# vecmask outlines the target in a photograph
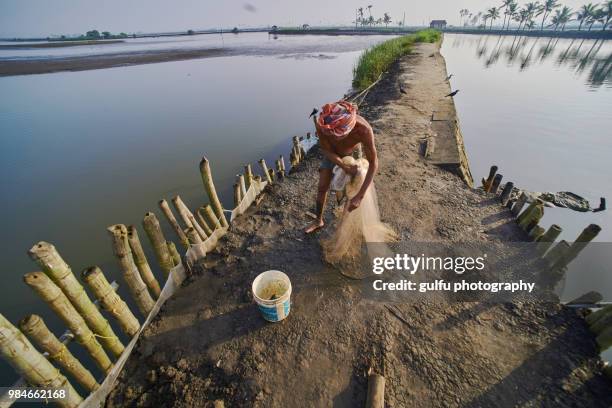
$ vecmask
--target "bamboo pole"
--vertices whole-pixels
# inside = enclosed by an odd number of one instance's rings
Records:
[[[280,159],[277,159],[275,163],[276,165],[276,173],[279,179],[279,180],[283,178],[284,178],[284,174],[281,163]]]
[[[518,216],[521,211],[523,208],[528,198],[528,197],[523,191],[519,197],[512,207],[511,211],[513,215]]]
[[[213,230],[209,225],[205,218],[202,216],[201,208],[197,210],[195,214],[197,222],[204,231],[208,238],[212,235],[213,231]]]
[[[52,400],[59,406],[66,408],[75,408],[79,406],[83,400],[64,375],[56,368],[39,352],[34,347],[26,337],[0,313],[0,352],[4,358],[15,370],[19,374],[30,384],[34,386],[47,388],[62,389],[66,390],[66,398]]]
[[[174,230],[178,237],[182,245],[187,249],[189,248],[189,242],[182,229],[178,223],[171,210],[166,200],[163,199],[158,202],[160,208]]]
[[[592,325],[598,322],[600,318],[604,318],[607,314],[612,314],[612,305],[608,305],[597,311],[591,313],[585,317],[587,324]]]
[[[246,164],[244,168],[245,168],[245,174],[244,172],[245,178],[245,182],[247,190],[249,189],[252,183],[253,179],[253,174],[252,169],[250,164]]]
[[[114,332],[108,321],[104,317],[88,296],[83,287],[76,278],[70,267],[60,255],[52,244],[42,241],[32,247],[28,252],[31,259],[39,265],[47,276],[58,286],[85,321],[87,325],[99,338],[104,347],[116,357],[120,356],[125,348]]]
[[[111,286],[99,267],[93,266],[82,271],[81,275],[84,281],[98,300],[102,308],[113,316],[117,321],[122,331],[131,338],[138,332],[140,325],[138,320],[131,311],[128,306]]]
[[[92,357],[97,365],[103,372],[108,373],[112,367],[112,363],[93,333],[84,320],[58,286],[57,286],[42,272],[34,272],[24,275],[24,282],[36,292],[62,320],[73,333],[78,343],[82,345],[89,353]]]
[[[490,187],[493,180],[497,172],[499,166],[493,165],[490,168],[489,174],[486,180],[484,178],[482,181],[484,191],[489,192]]]
[[[605,329],[596,337],[596,341],[599,347],[600,352],[602,352],[606,350],[611,346],[612,346],[612,326],[610,326]]]
[[[212,177],[209,163],[206,157],[203,157],[200,163],[200,169],[204,187],[208,195],[210,203],[216,215],[220,222],[223,227],[228,227],[229,225],[225,217],[222,206],[218,198]]]
[[[504,187],[500,196],[500,201],[503,206],[506,206],[509,200],[514,187],[514,183],[512,182],[507,182]]]
[[[203,209],[203,214],[202,214],[207,221],[212,226],[213,230],[216,229],[221,228],[221,223],[219,219],[216,216],[211,206],[210,205],[206,205]]]
[[[540,238],[545,232],[544,228],[538,225],[535,225],[530,231],[528,235],[531,237],[532,241],[537,242]]]
[[[238,207],[241,201],[241,194],[240,187],[238,183],[236,183],[233,185],[233,189],[234,195],[233,194],[234,200],[234,208]]]
[[[238,182],[240,186],[242,197],[246,196],[247,192],[247,189],[245,179],[243,175],[242,174],[238,174],[240,175],[237,175],[238,179]]]
[[[157,218],[153,212],[147,212],[144,217],[142,224],[148,238],[154,250],[158,262],[166,278],[167,278],[174,264],[173,263],[171,254],[168,250],[167,242],[164,236]]]
[[[553,269],[555,269],[567,265],[575,259],[579,254],[598,234],[601,231],[601,227],[595,224],[589,224],[582,232],[571,245],[568,250],[563,253],[562,258],[557,260],[557,262],[553,265]]]
[[[159,298],[161,291],[160,286],[151,269],[147,260],[139,238],[137,230],[134,226],[131,225],[127,227],[127,234],[128,240],[133,256],[134,260],[141,277],[152,294],[155,299]]]
[[[119,262],[123,273],[123,277],[126,282],[130,293],[134,299],[139,310],[144,317],[148,316],[155,303],[148,291],[147,287],[142,278],[134,262],[128,241],[126,227],[122,224],[117,224],[107,228],[112,240],[113,251]]]
[[[539,255],[543,255],[550,247],[562,232],[562,228],[556,224],[552,224],[549,228],[540,238],[536,247],[536,251]]]
[[[501,174],[496,174],[490,187],[489,192],[493,194],[497,194],[499,187],[503,178],[503,175]]]
[[[185,230],[185,234],[186,234],[191,244],[195,244],[194,245],[203,243],[203,242],[200,236],[197,232],[193,227],[190,227]]]
[[[264,176],[271,185],[273,182],[272,178],[270,176],[267,165],[264,158],[263,160],[263,158],[259,160],[260,165],[262,168],[264,175]]]
[[[546,255],[542,258],[548,262],[549,267],[551,267],[558,261],[563,258],[564,253],[569,250],[570,246],[565,240],[562,240],[558,243],[546,253]]]
[[[187,228],[193,227],[200,236],[203,241],[209,238],[205,231],[198,223],[193,214],[185,204],[179,195],[176,195],[172,200],[173,203],[179,214],[183,220]]]
[[[48,354],[48,358],[66,371],[74,379],[89,392],[93,392],[100,386],[92,375],[68,349],[47,327],[41,317],[37,315],[28,315],[18,323],[22,332],[41,350]]]
[[[171,241],[167,241],[167,244],[168,250],[172,259],[174,266],[177,266],[181,264],[181,259],[180,255],[177,250],[175,244]]]
[[[542,218],[544,214],[544,206],[540,204],[534,206],[528,215],[519,222],[519,226],[528,233],[530,232],[532,228],[536,226]]]
[[[385,378],[381,375],[372,373],[372,371],[370,368],[368,375],[368,387],[366,403],[366,408],[384,408],[384,400]]]

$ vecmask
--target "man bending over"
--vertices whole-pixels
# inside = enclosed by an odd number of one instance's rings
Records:
[[[324,223],[323,215],[328,192],[332,178],[332,170],[336,165],[343,169],[346,173],[352,176],[357,173],[357,166],[347,166],[342,162],[342,158],[351,155],[358,144],[362,144],[365,156],[369,163],[366,177],[358,194],[352,198],[348,204],[348,212],[358,208],[365,193],[371,184],[378,166],[377,155],[374,143],[374,135],[371,127],[365,119],[357,114],[356,106],[346,101],[338,102],[324,105],[316,122],[316,131],[319,138],[319,144],[324,157],[319,169],[319,178],[316,205],[316,221],[306,228],[305,233],[311,233],[323,227]]]

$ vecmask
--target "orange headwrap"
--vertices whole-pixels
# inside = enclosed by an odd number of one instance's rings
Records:
[[[335,103],[325,104],[322,108],[317,121],[319,127],[334,135],[338,140],[348,135],[353,129],[356,123],[357,117],[357,110],[355,106],[349,102],[342,100]]]

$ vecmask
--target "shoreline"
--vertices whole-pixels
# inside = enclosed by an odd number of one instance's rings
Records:
[[[305,235],[301,230],[310,220],[305,214],[314,198],[321,155],[316,146],[284,180],[267,188],[259,202],[234,221],[219,246],[194,268],[195,273],[140,336],[137,351],[131,356],[105,406],[209,406],[219,400],[230,406],[294,406],[296,401],[305,406],[362,406],[365,400],[368,367],[386,376],[385,402],[391,406],[495,406],[502,401],[510,405],[611,405],[612,400],[593,338],[580,315],[558,304],[529,302],[509,303],[408,304],[366,298],[358,285],[322,261],[320,240],[333,233],[334,208],[327,208],[326,221],[330,227],[314,235]],[[458,122],[452,99],[442,97],[448,90],[445,65],[437,44],[416,44],[411,54],[398,60],[369,93],[359,111],[374,128],[381,165],[375,180],[382,221],[389,223],[404,241],[437,242],[486,241],[503,247],[504,242],[526,240],[526,234],[518,228],[512,215],[490,194],[468,187],[460,176],[444,169],[444,160],[461,141],[456,131],[441,132],[438,125]],[[294,289],[291,314],[282,324],[264,323],[251,301],[250,283],[260,272],[278,268],[289,275]],[[424,157],[420,149],[423,139],[436,141],[429,157]],[[398,83],[402,84],[407,94],[400,93]]]

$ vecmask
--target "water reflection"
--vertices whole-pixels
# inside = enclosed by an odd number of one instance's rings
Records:
[[[548,60],[554,61],[554,66],[563,67],[572,71],[580,77],[584,77],[585,82],[592,88],[597,88],[603,85],[612,86],[612,52],[607,41],[602,39],[594,40],[579,39],[543,38],[499,35],[501,36],[480,36],[473,38],[466,36],[454,36],[450,45],[455,48],[473,47],[477,57],[483,61],[486,68],[498,63],[502,62],[511,67],[518,67],[520,71],[527,70],[535,64],[541,64]]]

